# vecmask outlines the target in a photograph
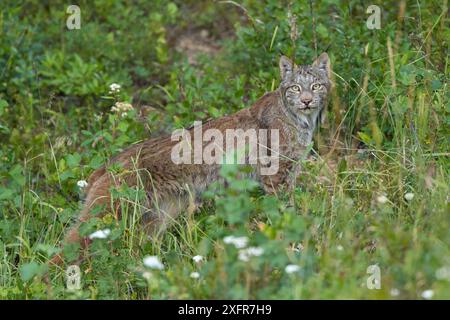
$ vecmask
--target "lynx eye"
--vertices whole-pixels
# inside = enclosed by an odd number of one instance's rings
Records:
[[[300,86],[296,85],[294,85],[290,87],[291,89],[292,90],[296,92],[300,92],[301,89]]]
[[[318,83],[314,83],[312,86],[312,90],[319,90],[322,86],[322,85]]]

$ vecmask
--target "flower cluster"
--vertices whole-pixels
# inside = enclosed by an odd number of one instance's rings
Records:
[[[428,300],[432,299],[434,295],[434,291],[430,289],[423,291],[421,295],[422,298]]]
[[[400,290],[396,288],[392,288],[390,291],[390,295],[393,297],[396,297],[400,295]]]
[[[162,262],[160,261],[158,256],[146,256],[143,261],[144,265],[149,268],[153,269],[162,270],[164,269],[164,266]]]
[[[223,240],[225,244],[230,244],[234,245],[237,249],[241,249],[246,247],[248,242],[248,238],[244,236],[239,237],[231,236],[226,236]]]
[[[120,91],[121,85],[114,83],[109,86],[110,88],[110,89],[109,93],[112,94],[119,93]]]
[[[89,235],[89,239],[104,239],[108,237],[111,232],[111,230],[109,229],[103,229],[105,230],[100,230],[96,231],[93,233]]]
[[[127,112],[133,109],[133,107],[131,104],[124,102],[116,102],[114,106],[111,109],[112,112],[119,113],[123,117],[127,115]]]
[[[204,259],[204,257],[200,255],[197,255],[191,258],[193,259],[195,263],[199,263],[203,261]]]
[[[246,262],[247,262],[251,259],[249,258],[256,256],[260,256],[264,253],[264,249],[259,247],[252,247],[246,248],[249,240],[247,237],[243,236],[238,237],[231,235],[230,236],[226,236],[223,240],[225,244],[235,245],[235,248],[240,249],[238,255],[239,260]]]
[[[301,269],[298,265],[290,264],[285,267],[285,272],[289,274],[291,274],[299,272]]]
[[[409,192],[404,195],[405,200],[410,201],[412,201],[414,197],[414,193]]]
[[[264,249],[259,247],[248,247],[250,248],[242,249],[239,252],[239,260],[246,262],[250,260],[251,257],[256,256],[260,256],[264,253]]]

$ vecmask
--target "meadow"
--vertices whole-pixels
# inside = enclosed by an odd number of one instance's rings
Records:
[[[71,15],[66,1],[0,1],[0,299],[450,299],[449,127],[450,123],[448,41],[450,37],[447,0],[415,1],[287,1],[265,0],[221,1],[107,1],[79,1],[80,29],[68,29],[67,22]],[[278,60],[281,54],[293,57],[298,64],[307,64],[325,50],[331,58],[334,84],[324,122],[316,135],[309,155],[302,160],[303,170],[293,194],[264,195],[254,181],[240,178],[245,166],[223,166],[222,173],[227,185],[211,184],[199,212],[183,215],[160,239],[149,241],[141,229],[137,202],[143,191],[123,186],[113,194],[128,204],[121,220],[113,215],[92,219],[82,230],[85,235],[97,232],[88,257],[80,266],[80,289],[67,287],[67,265],[48,268],[48,259],[60,250],[60,242],[82,207],[84,180],[108,159],[130,145],[186,126],[247,108],[262,95],[277,88],[279,81]],[[368,6],[377,5],[381,12],[379,29],[368,26]],[[77,247],[67,248],[66,255],[77,255]]]

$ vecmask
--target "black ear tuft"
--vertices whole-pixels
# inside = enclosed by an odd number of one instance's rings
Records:
[[[326,71],[328,78],[332,77],[331,76],[331,71],[330,60],[328,54],[325,52],[324,52],[313,62],[312,66],[316,67],[325,71]]]
[[[290,59],[283,55],[280,57],[279,64],[281,79],[284,80],[292,75],[295,66],[294,64]]]

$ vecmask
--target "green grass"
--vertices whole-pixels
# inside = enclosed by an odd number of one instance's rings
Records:
[[[258,1],[244,0],[240,7],[230,2],[196,1],[135,1],[133,7],[122,1],[80,1],[82,29],[69,31],[65,28],[66,4],[61,0],[45,6],[39,1],[2,1],[0,24],[0,299],[63,299],[80,298],[103,299],[237,299],[421,299],[425,290],[432,290],[434,298],[450,299],[449,141],[448,38],[447,1],[405,1],[407,10],[378,1],[317,1],[312,8],[295,1],[289,6],[274,0]],[[198,214],[182,216],[162,237],[148,241],[140,228],[138,206],[142,191],[123,187],[114,193],[124,204],[124,220],[118,220],[112,215],[93,220],[81,230],[87,234],[106,227],[112,231],[107,240],[94,240],[90,258],[80,265],[82,289],[74,292],[66,289],[65,267],[47,269],[48,258],[59,248],[60,241],[82,206],[83,192],[76,184],[128,145],[192,123],[230,113],[248,106],[264,93],[276,87],[279,81],[277,64],[280,53],[296,57],[297,63],[310,63],[319,52],[327,50],[332,60],[335,84],[326,120],[316,137],[311,156],[305,159],[295,193],[266,196],[254,190],[252,182],[239,179],[239,168],[223,168],[228,187],[212,185]],[[264,254],[240,261],[238,249],[222,240],[229,235],[249,237],[249,246],[264,248]],[[205,44],[213,53],[196,55],[194,64],[186,58],[191,49],[176,50],[182,37]],[[368,5],[377,3],[382,9],[381,30],[368,30],[366,24]],[[381,290],[367,289],[368,266],[380,266]],[[143,257],[155,254],[164,264],[164,270],[153,270],[143,266]],[[116,101],[130,102],[135,107],[123,117],[110,110]],[[109,94],[109,85],[116,82],[123,86],[118,94]],[[300,271],[289,275],[284,268],[290,264],[299,265]],[[288,16],[297,16],[297,37]],[[202,254],[204,261],[197,264],[191,257]],[[189,276],[194,270],[201,275],[197,280]],[[48,271],[49,285],[41,277]],[[68,254],[74,254],[76,248],[68,248]],[[405,197],[409,192],[414,195],[409,201]]]

